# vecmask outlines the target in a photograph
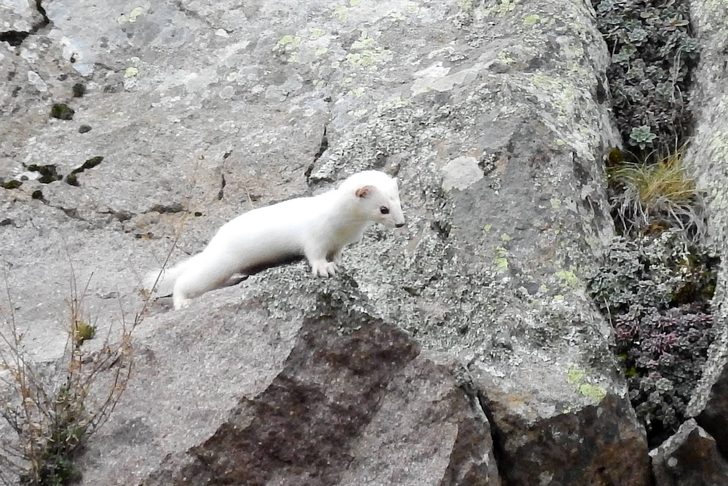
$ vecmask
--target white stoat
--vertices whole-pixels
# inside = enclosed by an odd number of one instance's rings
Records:
[[[285,261],[298,256],[304,256],[310,264],[314,276],[334,276],[343,247],[360,240],[366,228],[374,221],[392,227],[403,227],[405,221],[399,198],[397,180],[379,171],[364,171],[352,175],[342,182],[338,188],[316,196],[297,198],[247,212],[223,225],[202,252],[169,269],[150,273],[145,280],[145,287],[151,290],[156,280],[155,295],[168,295],[171,291],[175,309],[186,307],[192,299],[208,291],[224,286],[233,275]]]

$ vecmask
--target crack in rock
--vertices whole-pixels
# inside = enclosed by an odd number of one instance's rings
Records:
[[[307,183],[310,184],[311,182],[310,177],[317,162],[327,150],[329,146],[329,142],[327,133],[328,125],[329,124],[325,124],[324,126],[322,135],[318,149],[314,156],[313,160],[306,170],[304,174],[306,178]]]
[[[199,21],[207,26],[214,31],[218,28],[211,24],[209,20],[205,17],[197,12],[183,5],[183,0],[177,0],[173,3],[177,9],[185,15],[191,18]]]
[[[50,24],[50,20],[42,4],[42,0],[35,0],[35,9],[40,15],[42,19],[41,21],[36,23],[27,31],[10,30],[8,31],[0,32],[0,40],[8,43],[12,46],[16,47],[20,46],[25,39],[30,35],[36,34],[42,29]]]

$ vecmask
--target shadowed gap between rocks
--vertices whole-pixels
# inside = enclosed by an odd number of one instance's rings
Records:
[[[35,8],[42,17],[42,21],[32,26],[30,30],[26,32],[12,30],[3,32],[0,32],[0,42],[4,41],[15,47],[20,46],[27,37],[38,32],[39,31],[50,24],[50,21],[42,4],[42,0],[35,0]]]

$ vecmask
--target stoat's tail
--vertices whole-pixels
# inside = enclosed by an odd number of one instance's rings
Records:
[[[175,282],[177,279],[192,262],[195,257],[192,257],[179,263],[173,267],[157,270],[147,273],[144,279],[143,284],[143,288],[151,292],[154,286],[153,296],[157,297],[171,295],[173,291]]]

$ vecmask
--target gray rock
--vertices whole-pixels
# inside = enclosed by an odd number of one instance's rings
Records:
[[[30,33],[34,27],[42,23],[43,19],[41,15],[33,5],[31,5],[31,0],[0,0],[0,36],[11,32],[22,33]]]
[[[699,425],[714,437],[718,447],[724,455],[728,454],[728,367],[728,313],[726,284],[728,280],[728,256],[726,252],[728,239],[728,194],[725,189],[728,184],[727,162],[728,156],[728,88],[727,82],[728,56],[725,51],[728,35],[724,23],[718,20],[728,15],[728,6],[721,2],[701,1],[691,1],[691,16],[701,48],[701,61],[694,75],[695,80],[692,107],[696,115],[695,137],[686,156],[686,161],[697,171],[699,187],[707,192],[709,214],[710,237],[722,260],[712,307],[719,334],[712,346],[703,376],[688,407],[688,414],[694,417]]]
[[[715,440],[692,419],[682,424],[678,431],[657,448],[650,452],[656,486],[720,486],[728,484],[728,465],[717,449]]]
[[[693,398],[687,408],[687,415],[695,418],[698,424],[712,435],[722,453],[728,456],[728,434],[726,414],[728,414],[728,357],[726,353],[728,346],[725,329],[721,329],[721,333],[711,347],[709,357],[702,377],[696,388]],[[725,321],[719,322],[724,325]]]
[[[634,419],[634,413],[629,404],[616,395],[610,394],[593,404],[571,409],[561,401],[566,391],[553,390],[549,393],[539,389],[529,391],[521,387],[512,391],[485,391],[484,406],[495,425],[497,450],[506,451],[500,458],[498,465],[507,484],[583,484],[598,485],[621,484],[650,484],[644,461],[644,433],[637,428],[620,424],[618,417]],[[531,380],[541,379],[548,382],[554,382],[546,374],[538,371],[532,374]]]
[[[728,196],[724,190],[726,179],[725,162],[728,155],[728,148],[725,142],[728,131],[728,85],[726,79],[728,56],[725,51],[725,46],[728,41],[728,33],[722,20],[728,12],[728,6],[720,2],[691,0],[691,18],[701,50],[700,64],[693,74],[695,79],[692,97],[692,110],[696,114],[695,135],[686,159],[698,173],[700,186],[709,192],[711,236],[719,248],[723,248],[728,236],[726,232],[728,225]]]
[[[447,485],[496,481],[485,423],[473,400],[490,416],[503,477],[512,484],[648,484],[647,448],[610,349],[611,329],[589,301],[583,280],[613,232],[604,192],[602,157],[605,149],[618,143],[602,93],[608,56],[589,5],[581,0],[518,2],[305,2],[168,1],[146,6],[133,1],[44,1],[52,27],[7,52],[19,91],[0,100],[12,116],[0,120],[0,178],[28,178],[19,189],[0,191],[5,246],[1,249],[30,349],[42,359],[52,359],[65,334],[53,314],[63,311],[70,260],[81,283],[94,273],[85,302],[106,328],[142,305],[135,289],[143,272],[161,265],[172,247],[171,262],[200,250],[218,226],[242,211],[288,197],[323,190],[349,173],[366,168],[384,168],[398,174],[408,225],[405,231],[369,230],[362,243],[344,252],[344,269],[381,321],[404,354],[409,341],[387,326],[394,323],[427,350],[407,361],[382,362],[374,335],[365,331],[358,346],[373,353],[366,387],[391,382],[393,392],[381,392],[381,407],[347,396],[346,365],[318,372],[310,353],[344,343],[325,333],[307,347],[299,309],[289,303],[321,293],[325,284],[303,279],[304,263],[262,273],[243,285],[202,296],[188,312],[149,315],[137,338],[142,362],[115,417],[88,446],[84,472],[88,485],[113,478],[155,481],[228,474],[219,450],[241,436],[239,456],[264,471],[278,453],[251,458],[249,440],[283,430],[259,428],[244,420],[269,417],[269,409],[303,388],[295,381],[316,371],[322,379],[314,416],[284,423],[293,432],[309,424],[332,439],[268,477],[271,482],[294,484],[308,473],[350,484],[429,480]],[[30,163],[52,164],[65,176],[93,156],[104,156],[103,163],[78,175],[78,187],[59,181],[43,184],[27,171]],[[445,353],[473,376],[467,400],[454,389],[452,373],[429,353]],[[345,442],[351,463],[337,454],[331,467],[319,461],[324,448]],[[71,121],[48,119],[52,102],[66,102],[76,113]],[[446,397],[443,404],[426,402],[426,392],[406,388],[408,377]],[[82,80],[88,90],[82,98],[71,98],[73,84]],[[424,453],[415,443],[431,444],[436,435],[446,440]],[[326,423],[351,424],[351,438]],[[198,466],[208,456],[215,468],[205,473]],[[288,402],[280,414],[301,412]],[[302,452],[307,438],[291,437]],[[331,406],[330,397],[341,397],[342,409]],[[417,434],[394,423],[416,424]],[[406,472],[402,465],[418,459],[417,466]],[[397,451],[383,459],[378,449]],[[84,123],[94,130],[79,134]]]
[[[249,484],[400,484],[404,485],[447,484],[500,485],[487,420],[470,390],[467,374],[451,359],[420,351],[418,344],[399,329],[372,316],[365,300],[349,278],[328,282],[312,280],[300,265],[296,271],[281,268],[269,272],[265,291],[257,282],[246,282],[241,289],[225,289],[206,302],[198,301],[185,312],[160,315],[153,327],[144,323],[137,338],[136,379],[131,382],[109,425],[93,439],[85,456],[84,484]],[[296,294],[284,310],[276,302],[293,288]]]

